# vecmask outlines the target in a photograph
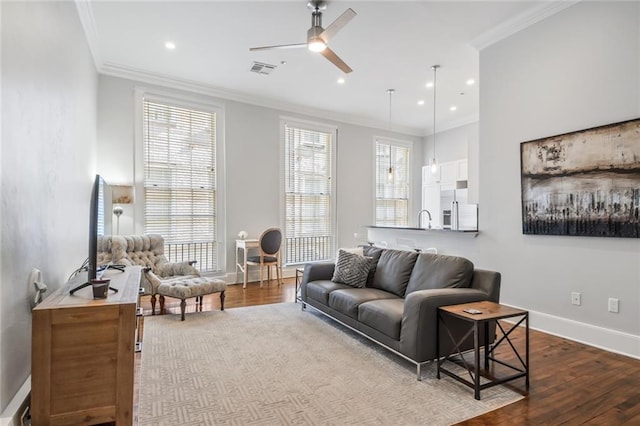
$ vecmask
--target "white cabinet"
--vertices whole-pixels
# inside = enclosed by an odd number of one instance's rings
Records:
[[[439,183],[440,181],[440,167],[437,168],[437,172],[436,173],[432,173],[431,171],[431,167],[428,165],[422,167],[422,185]]]
[[[458,171],[458,167],[457,162],[447,162],[440,165],[440,183],[443,184],[447,184],[447,185],[451,184],[455,185],[455,183]]]
[[[456,180],[468,180],[468,160],[466,159],[462,159],[464,160],[459,160],[455,163],[457,163]]]
[[[441,227],[440,218],[440,185],[436,183],[437,184],[427,184],[422,186],[422,209],[428,210],[431,215],[431,224],[432,228]],[[428,226],[428,216],[426,213],[422,213],[422,227],[425,228]],[[418,221],[415,226],[418,226]]]

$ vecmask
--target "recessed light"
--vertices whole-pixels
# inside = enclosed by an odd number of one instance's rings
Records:
[[[475,80],[473,79],[468,79],[466,82],[466,84],[470,86],[475,84]]]
[[[454,105],[449,108],[451,110],[449,111],[453,111],[457,110],[457,106]]]
[[[345,79],[342,77],[341,77],[337,79],[337,83],[339,84],[343,84],[345,83]]]
[[[417,105],[422,106],[426,103],[425,102],[424,100],[418,100],[417,103]]]
[[[170,41],[168,41],[165,43],[165,47],[170,50],[174,50],[176,47],[175,43]]]
[[[427,84],[426,82],[426,87],[428,88],[432,88],[433,86],[433,82],[428,82]]]

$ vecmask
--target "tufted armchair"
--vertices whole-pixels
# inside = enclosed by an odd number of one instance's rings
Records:
[[[143,267],[145,272],[143,276],[141,285],[145,293],[151,295],[152,314],[155,314],[156,296],[158,288],[164,281],[182,278],[186,280],[200,276],[199,272],[193,265],[194,261],[174,263],[168,261],[164,254],[164,240],[161,235],[153,234],[143,235],[122,236],[116,235],[104,237],[98,241],[98,254],[97,259],[99,265],[110,263],[128,266],[139,265]]]

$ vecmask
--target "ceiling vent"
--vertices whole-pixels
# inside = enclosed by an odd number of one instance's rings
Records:
[[[268,75],[269,74],[276,68],[276,65],[273,65],[254,61],[251,67],[250,71],[255,73]]]

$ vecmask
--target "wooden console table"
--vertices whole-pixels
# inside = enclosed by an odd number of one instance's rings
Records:
[[[53,293],[33,310],[32,327],[32,378],[31,401],[32,424],[37,425],[89,425],[114,422],[118,425],[131,425],[133,418],[134,354],[136,346],[136,317],[141,275],[141,266],[126,267],[124,272],[109,270],[102,277],[111,279],[110,286],[119,290],[116,294],[110,290],[106,299],[93,299],[92,287],[88,286],[70,295],[69,290],[86,281],[86,273],[80,274]]]

